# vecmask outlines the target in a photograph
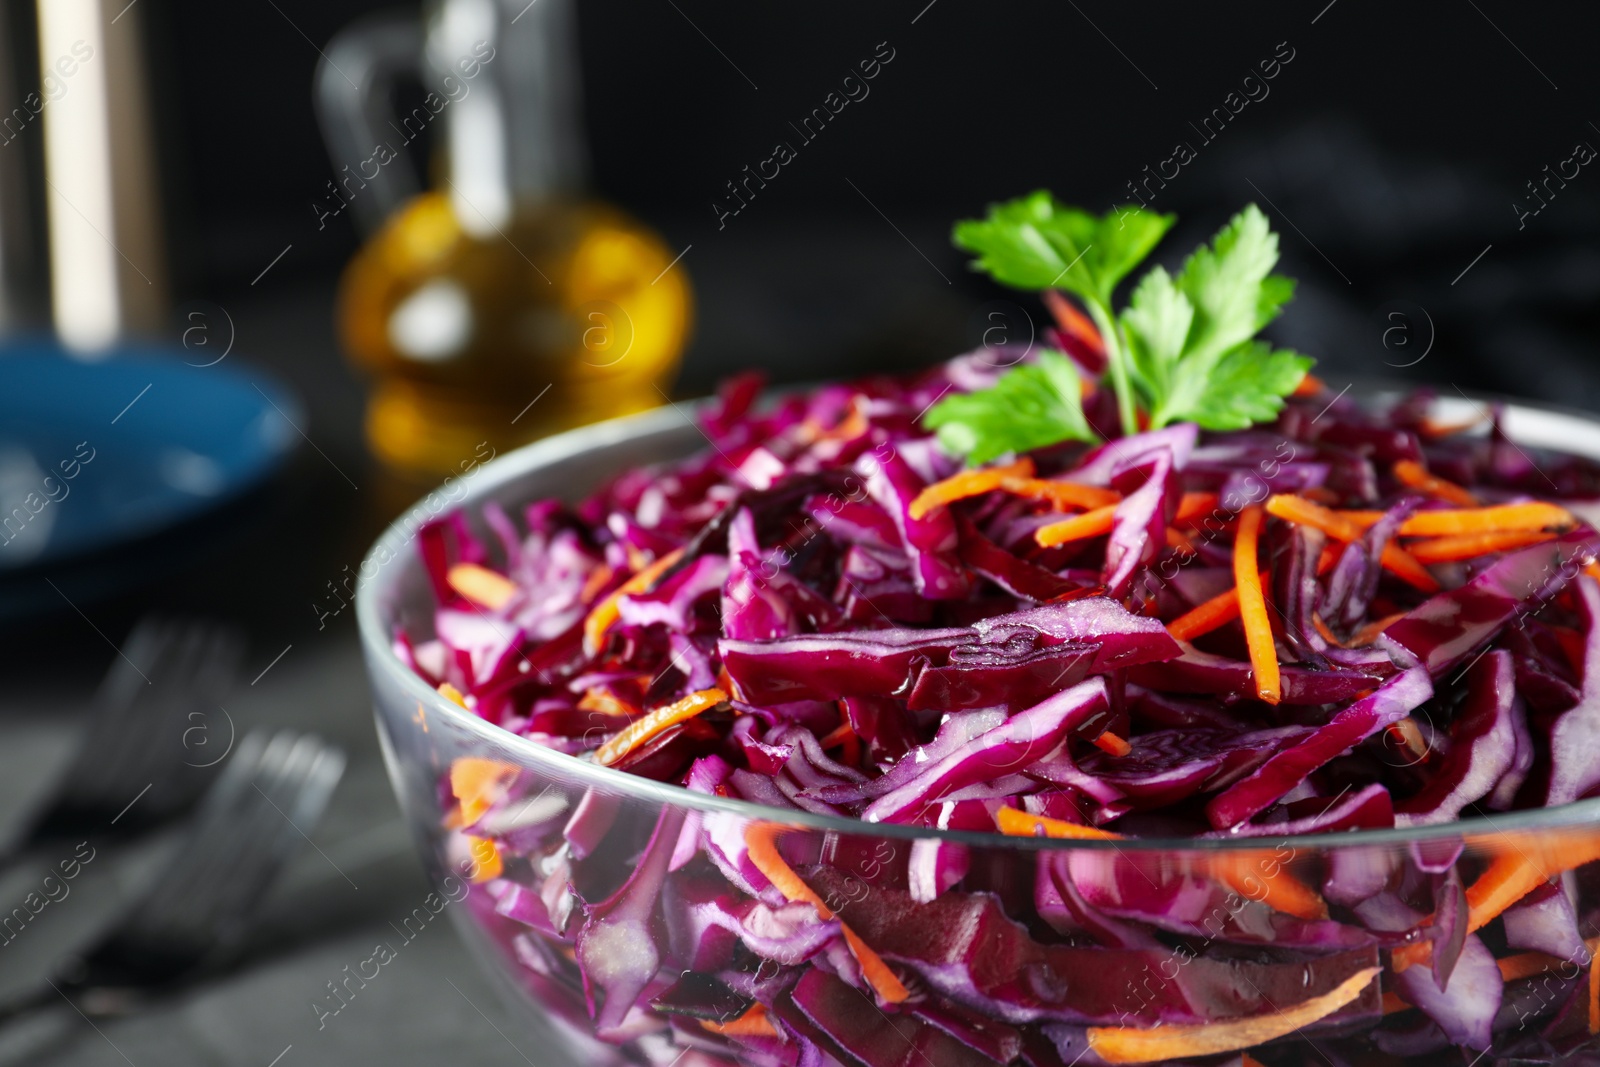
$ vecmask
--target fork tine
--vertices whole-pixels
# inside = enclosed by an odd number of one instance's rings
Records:
[[[168,809],[183,806],[204,781],[202,776],[179,774],[184,755],[183,736],[195,711],[209,712],[236,679],[242,645],[234,631],[198,622],[140,623],[130,644],[137,639],[150,656],[149,685],[140,684],[127,704],[120,706],[109,700],[91,723],[63,784],[63,795],[79,805],[119,806],[153,782],[157,787],[149,805]]]
[[[176,860],[131,913],[126,937],[200,946],[228,939],[301,842],[301,833],[321,814],[341,773],[344,755],[309,735],[298,737],[284,730],[262,745],[258,734],[250,734],[251,752],[235,753],[247,757],[259,751],[252,767],[242,761],[229,767],[243,767],[213,804],[211,794],[207,798],[208,811]],[[300,817],[292,822],[285,816],[291,811]]]

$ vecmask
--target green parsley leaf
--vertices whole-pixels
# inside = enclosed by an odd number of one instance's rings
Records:
[[[1179,396],[1171,399],[1165,409],[1165,422],[1194,421],[1207,430],[1244,430],[1255,423],[1273,421],[1284,406],[1284,398],[1297,387],[1314,362],[1311,358],[1290,350],[1273,348],[1264,341],[1252,340],[1226,352],[1204,376],[1190,404],[1184,407]],[[1163,425],[1152,418],[1152,426]]]
[[[1109,310],[1116,284],[1144,260],[1175,221],[1175,216],[1159,214],[1128,205],[1099,217],[1058,202],[1050,192],[1043,190],[990,207],[986,219],[958,221],[953,230],[954,244],[979,256],[974,265],[1003,284],[1024,290],[1063,289]]]
[[[1127,340],[1129,376],[1155,427],[1189,419],[1208,429],[1238,429],[1275,416],[1312,362],[1293,352],[1277,352],[1251,338],[1278,314],[1293,293],[1293,281],[1270,273],[1278,258],[1278,242],[1262,212],[1251,204],[1218,233],[1210,248],[1203,246],[1190,255],[1175,279],[1159,266],[1148,272],[1135,289],[1119,322]]]
[[[923,419],[924,426],[936,430],[942,447],[953,454],[965,456],[971,465],[981,465],[1008,453],[1022,453],[1066,440],[1099,441],[1085,418],[1081,403],[1081,383],[1075,366],[1062,354],[1048,350],[1040,352],[1036,362],[1022,364],[1009,370],[990,389],[948,396],[936,403]]]

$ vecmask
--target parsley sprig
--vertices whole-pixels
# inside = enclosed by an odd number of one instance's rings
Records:
[[[957,223],[954,243],[978,256],[973,265],[1007,286],[1034,291],[1062,289],[1078,297],[1102,336],[1124,435],[1138,431],[1137,410],[1145,411],[1150,429],[1185,420],[1213,430],[1236,430],[1274,417],[1313,363],[1307,356],[1273,347],[1255,336],[1293,295],[1293,280],[1270,273],[1278,260],[1278,240],[1258,207],[1247,206],[1205,246],[1190,255],[1175,276],[1155,265],[1137,283],[1120,315],[1113,310],[1115,288],[1149,255],[1175,221],[1175,217],[1126,206],[1100,217],[1060,203],[1046,190],[990,207],[987,218]],[[1013,368],[990,389],[946,398],[924,420],[946,446],[974,463],[1063,441],[1097,439],[1082,411],[1077,371],[1066,358],[1046,351],[1036,362]]]

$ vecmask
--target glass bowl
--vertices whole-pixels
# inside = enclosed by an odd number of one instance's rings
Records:
[[[705,443],[683,409],[667,408],[566,433],[464,471],[386,530],[362,566],[357,609],[386,767],[437,890],[429,908],[449,911],[488,969],[501,978],[538,1038],[540,1067],[596,1064],[926,1067],[1167,1062],[1286,1065],[1593,1062],[1600,1053],[1600,989],[1589,949],[1600,944],[1600,800],[1419,828],[1238,840],[1057,840],[868,823],[771,808],[670,786],[555,752],[484,721],[432,690],[392,653],[390,634],[402,624],[414,638],[431,637],[431,593],[413,541],[419,522],[459,506],[472,518],[491,499],[509,506],[549,495],[574,500],[622,469],[684,455]],[[1582,416],[1513,404],[1505,423],[1521,442],[1600,456],[1600,425]],[[768,877],[773,850],[823,904],[790,903]],[[1455,997],[1456,1032],[1447,1034],[1412,1005],[1434,996]],[[1432,920],[1401,902],[1421,894],[1443,902]],[[1435,958],[1457,960],[1441,995]],[[1441,404],[1440,418],[1459,418],[1461,404]]]

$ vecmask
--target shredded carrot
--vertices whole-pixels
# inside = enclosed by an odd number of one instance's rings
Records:
[[[1104,731],[1091,742],[1102,750],[1115,757],[1127,756],[1132,750],[1129,742],[1111,731]]]
[[[439,694],[462,708],[468,707],[464,694],[449,682],[443,682],[436,688]]]
[[[1324,383],[1314,375],[1306,373],[1290,395],[1297,397],[1305,397],[1317,395],[1325,389]]]
[[[1324,544],[1318,559],[1317,572],[1319,576],[1324,575],[1331,571],[1341,557],[1345,547],[1343,543],[1333,540]]]
[[[1496,963],[1504,982],[1516,980],[1539,974],[1560,963],[1558,958],[1540,951],[1531,951],[1497,959]]]
[[[1041,546],[1052,547],[1076,540],[1099,536],[1109,533],[1114,525],[1116,505],[1107,505],[1058,522],[1041,527],[1035,531],[1035,542]]]
[[[587,654],[594,655],[601,647],[609,630],[619,617],[618,602],[624,594],[648,592],[664,573],[674,565],[683,554],[683,548],[679,548],[646,565],[595,606],[584,620],[584,648]]]
[[[1267,500],[1266,509],[1268,513],[1291,522],[1314,527],[1341,541],[1350,542],[1360,540],[1364,533],[1363,527],[1349,517],[1350,513],[1333,511],[1292,495],[1274,495]],[[1435,593],[1441,588],[1437,580],[1410,554],[1394,543],[1386,543],[1379,559],[1384,568],[1424,592]]]
[[[1406,616],[1408,612],[1399,612],[1376,620],[1365,625],[1353,635],[1349,643],[1349,648],[1361,648],[1372,644],[1387,628]]]
[[[1169,1060],[1182,1060],[1244,1049],[1286,1036],[1322,1019],[1359,998],[1382,969],[1373,966],[1357,972],[1334,989],[1289,1008],[1249,1018],[1202,1024],[1165,1024],[1152,1028],[1090,1026],[1087,1030],[1088,1047],[1109,1063],[1146,1063]]]
[[[599,687],[589,687],[576,705],[579,710],[595,712],[606,715],[631,718],[642,713],[642,709],[626,703],[614,694],[611,690]]]
[[[712,688],[695,692],[672,704],[658,708],[631,722],[596,751],[596,760],[602,765],[611,766],[630,751],[667,729],[696,716],[728,699],[726,693],[719,689]]]
[[[1168,526],[1166,530],[1165,540],[1168,547],[1178,550],[1188,555],[1195,555],[1195,549],[1190,539],[1174,527]]]
[[[1600,581],[1600,562],[1592,561],[1584,566],[1582,573],[1593,579]]]
[[[834,427],[818,431],[816,439],[820,441],[847,441],[866,433],[870,425],[862,404],[862,397],[858,394],[852,400],[849,411]]]
[[[824,751],[840,745],[845,750],[842,754],[846,765],[854,766],[859,762],[860,748],[859,739],[847,716],[842,716],[841,724],[818,741]]]
[[[1329,914],[1327,904],[1319,894],[1282,867],[1282,862],[1276,853],[1264,851],[1243,851],[1217,855],[1204,863],[1206,873],[1230,886],[1242,896],[1285,914],[1308,920],[1326,919]]]
[[[1269,704],[1277,704],[1281,697],[1279,665],[1263,589],[1263,581],[1258,562],[1258,539],[1265,518],[1262,508],[1252,505],[1241,513],[1240,527],[1234,545],[1234,573],[1240,617],[1243,624],[1258,697]]]
[[[834,913],[814,891],[794,872],[777,848],[776,838],[785,828],[771,823],[753,822],[746,829],[744,835],[750,860],[787,900],[808,902],[814,906],[823,920],[834,919]],[[849,926],[841,921],[841,930],[847,944],[860,965],[863,977],[873,988],[879,998],[887,1003],[900,1003],[908,998],[909,992],[890,968]]]
[[[1476,507],[1481,503],[1476,496],[1461,486],[1433,475],[1421,464],[1412,460],[1401,460],[1394,464],[1393,470],[1397,480],[1407,487],[1456,505],[1468,508]]]
[[[1551,528],[1565,529],[1578,521],[1568,510],[1552,503],[1534,501],[1524,503],[1475,508],[1440,509],[1419,511],[1401,525],[1399,535],[1407,537],[1426,537],[1480,533],[1541,530]]]
[[[1382,1014],[1387,1015],[1402,1011],[1412,1009],[1412,1005],[1398,994],[1392,991],[1386,991],[1382,994],[1381,1003]]]
[[[500,877],[503,872],[503,860],[498,846],[492,839],[468,836],[468,848],[476,868],[471,875],[471,882],[480,883]]]
[[[1313,627],[1324,640],[1337,647],[1345,647],[1324,621],[1319,614],[1313,612],[1311,616]]]
[[[1180,499],[1173,521],[1179,524],[1191,524],[1196,520],[1216,512],[1220,504],[1219,494],[1206,492],[1185,492]]]
[[[470,826],[476,823],[489,808],[503,796],[518,773],[518,768],[512,764],[487,758],[461,757],[452,762],[449,775],[452,794],[458,801],[458,826]]]
[[[1241,1053],[1240,1060],[1240,1067],[1265,1067],[1260,1062],[1252,1057],[1247,1053]]]
[[[709,1020],[701,1020],[700,1025],[708,1031],[725,1036],[755,1036],[776,1037],[780,1035],[771,1021],[763,1005],[757,1002],[735,1019],[724,1022]]]
[[[1386,733],[1402,744],[1419,761],[1428,755],[1430,748],[1413,718],[1408,716],[1388,726]]]
[[[1046,288],[1041,294],[1041,299],[1054,318],[1059,329],[1097,354],[1104,356],[1104,342],[1097,328],[1089,318],[1062,295],[1060,291]],[[1089,381],[1088,375],[1079,375],[1085,382]]]
[[[1069,508],[1091,509],[1113,504],[1121,500],[1121,494],[1112,490],[1059,480],[1028,477],[1009,477],[1002,481],[1000,488],[1006,492],[1032,499],[1047,501],[1058,510]]]
[[[1466,891],[1468,907],[1468,932],[1475,932],[1539,886],[1558,874],[1600,859],[1600,836],[1590,833],[1539,841],[1523,838],[1508,842]],[[1432,941],[1420,941],[1395,949],[1392,955],[1393,969],[1398,972],[1431,959]]]
[[[1443,536],[1413,543],[1407,547],[1415,559],[1424,564],[1470,559],[1490,553],[1524,547],[1552,539],[1554,534],[1541,531],[1500,531],[1496,532]]]
[[[908,510],[912,519],[921,519],[934,508],[998,489],[1009,478],[1030,478],[1035,473],[1032,458],[1024,457],[1011,464],[988,468],[965,470],[927,486],[912,500]]]
[[[1214,630],[1239,617],[1239,601],[1237,588],[1230,588],[1190,610],[1167,625],[1168,631],[1176,640],[1191,641]],[[1268,576],[1263,570],[1258,577],[1263,584]]]
[[[1058,819],[1028,813],[1015,808],[1004,806],[995,811],[995,819],[998,830],[1005,835],[1031,837],[1042,836],[1059,839],[1104,840],[1123,840],[1123,835],[1091,826],[1077,824]]]
[[[592,602],[612,579],[614,572],[611,567],[602,564],[590,572],[584,583],[580,592],[581,602],[585,604]]]
[[[511,580],[496,572],[474,563],[460,562],[450,566],[447,571],[446,581],[456,593],[477,605],[493,610],[499,610],[512,600],[517,591],[517,586]]]

